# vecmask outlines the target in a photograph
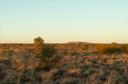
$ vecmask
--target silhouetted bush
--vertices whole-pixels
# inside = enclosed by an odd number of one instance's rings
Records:
[[[61,58],[58,53],[57,51],[58,50],[53,47],[55,46],[49,45],[45,45],[43,49],[42,48],[42,52],[41,56],[39,56],[40,63],[38,68],[42,68],[43,69],[48,70],[53,67],[55,67],[59,64],[57,64],[61,59]]]

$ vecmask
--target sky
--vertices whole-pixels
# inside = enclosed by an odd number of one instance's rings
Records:
[[[58,43],[73,42],[77,41],[78,42],[82,42],[103,43],[109,43],[113,42],[122,43],[128,43],[128,0],[0,0],[0,43],[32,43],[34,38],[39,36],[43,38],[45,42],[50,43]]]

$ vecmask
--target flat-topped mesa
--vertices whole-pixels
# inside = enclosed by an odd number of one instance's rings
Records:
[[[40,56],[42,54],[42,50],[44,46],[44,40],[40,37],[38,37],[34,39],[34,54],[35,52],[36,56]]]

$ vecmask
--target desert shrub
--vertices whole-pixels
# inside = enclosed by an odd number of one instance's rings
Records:
[[[62,67],[61,69],[59,69],[55,72],[53,77],[54,81],[61,78],[66,72]]]
[[[128,45],[123,45],[119,48],[121,48],[121,52],[124,53],[128,53]]]
[[[58,54],[57,49],[53,48],[55,47],[51,45],[45,45],[43,49],[42,48],[42,53],[41,54],[38,58],[40,62],[38,68],[44,69],[47,70],[52,69],[50,68],[55,67],[59,64],[58,63],[61,59],[60,55]]]
[[[121,53],[121,49],[116,47],[111,47],[103,49],[103,54],[117,54]]]
[[[97,52],[100,54],[112,54],[115,53],[113,54],[117,53],[119,54],[120,53],[128,53],[128,45],[118,44],[106,44],[104,45],[96,45]]]

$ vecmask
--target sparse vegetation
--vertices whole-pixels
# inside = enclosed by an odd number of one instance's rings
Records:
[[[34,47],[32,48],[27,48],[26,45],[23,47],[17,47],[19,51],[18,52],[16,48],[14,52],[12,49],[10,54],[6,54],[11,50],[2,49],[4,51],[0,51],[0,84],[127,84],[128,82],[128,61],[127,46],[125,45],[111,44],[113,45],[104,45],[100,46],[95,44],[91,45],[90,44],[91,48],[90,49],[88,44],[88,46],[83,45],[87,47],[86,52],[82,44],[80,44],[82,48],[78,48],[79,44],[75,44],[71,44],[72,49],[68,43],[69,48],[67,48],[67,43],[66,45],[66,49],[64,46],[63,48],[57,47],[57,43],[56,45],[52,44],[44,44],[43,40],[41,38],[37,38],[35,41]],[[98,52],[101,54],[94,54],[94,52]],[[3,56],[2,55],[1,57],[2,53],[4,53]],[[4,58],[4,55],[8,55],[6,56]],[[4,47],[6,46],[8,45],[4,45]],[[34,45],[30,45],[28,46],[32,46]],[[77,48],[73,47],[76,46]],[[24,45],[19,45],[22,46]],[[84,49],[84,50],[80,50],[83,49]]]

